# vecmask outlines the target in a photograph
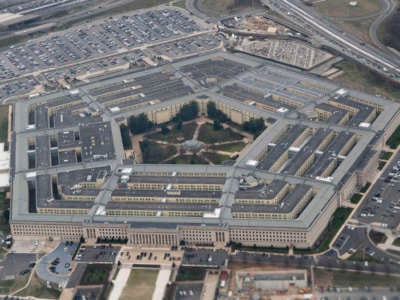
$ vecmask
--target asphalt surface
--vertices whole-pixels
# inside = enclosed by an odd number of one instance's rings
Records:
[[[396,174],[400,174],[400,172],[394,170],[393,167],[400,169],[398,166],[398,162],[400,162],[400,151],[394,158],[389,166],[387,166],[385,170],[373,186],[359,207],[354,216],[358,220],[362,223],[367,224],[376,223],[374,224],[379,225],[383,228],[386,228],[394,230],[400,222],[400,202],[399,198],[400,186],[400,182],[399,178],[395,178]],[[389,174],[393,174],[395,176],[390,176]]]
[[[75,255],[75,260],[81,262],[86,262],[107,263],[113,263],[115,260],[120,249],[120,247],[116,247],[112,246],[111,247],[103,245],[95,245],[97,246],[93,246],[81,247],[77,253],[76,257]]]
[[[335,269],[347,271],[372,272],[377,272],[385,274],[393,273],[396,274],[400,274],[400,265],[386,259],[384,263],[372,263],[365,264],[365,262],[355,261],[345,261],[338,259],[336,253],[333,251],[328,251],[326,254],[317,256],[294,255],[292,256],[273,254],[269,254],[244,252],[237,252],[230,256],[230,261],[240,263],[265,264],[289,267],[303,267],[308,268],[312,266],[316,266],[331,269]]]
[[[391,15],[394,11],[396,7],[396,5],[395,0],[382,0],[382,3],[384,7],[380,14],[379,15],[374,21],[371,25],[369,29],[369,35],[373,43],[377,46],[383,50],[388,51],[386,47],[379,39],[377,35],[377,32],[379,27],[385,19]]]
[[[12,279],[21,275],[20,273],[26,270],[31,270],[30,264],[36,261],[36,254],[20,253],[9,253],[0,264],[0,280]]]
[[[313,11],[311,7],[306,7],[301,1],[293,0],[283,0],[279,1],[275,0],[264,0],[261,2],[283,15],[287,15],[287,18],[311,31],[314,37],[322,39],[325,44],[339,51],[365,65],[374,69],[384,75],[392,78],[397,81],[400,81],[400,67],[399,58],[393,54],[383,53],[378,49],[361,42],[359,39],[346,33],[344,33],[330,22]]]
[[[61,242],[56,249],[42,259],[39,263],[37,267],[37,274],[42,280],[52,282],[64,286],[67,282],[70,276],[70,265],[73,256],[78,246],[78,243],[72,243]],[[55,262],[58,261],[58,263]]]

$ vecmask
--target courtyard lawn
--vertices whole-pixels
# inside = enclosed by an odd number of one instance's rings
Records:
[[[150,139],[168,142],[171,143],[180,143],[185,140],[189,140],[193,138],[193,135],[197,126],[198,125],[194,122],[193,122],[182,125],[181,130],[177,129],[175,124],[174,124],[172,129],[166,134],[165,135],[160,132],[157,132],[146,136]]]
[[[242,142],[233,142],[235,143],[224,144],[210,147],[212,148],[212,149],[229,152],[233,153],[238,152],[240,152],[246,145],[246,143]]]
[[[176,153],[176,149],[174,146],[170,145],[163,145],[152,142],[147,140],[147,141],[140,142],[141,152],[142,150],[143,163],[159,163]]]
[[[231,141],[240,140],[244,137],[240,134],[233,132],[230,128],[218,130],[214,130],[213,125],[207,123],[201,126],[198,139],[203,142],[209,144],[220,142],[224,142]]]
[[[208,164],[208,162],[202,158],[196,155],[181,155],[179,156],[174,158],[166,162],[166,163],[173,164]]]
[[[223,162],[230,159],[230,156],[217,153],[210,152],[206,152],[205,154],[204,152],[204,156],[209,159],[212,163],[217,164],[222,164],[222,162]]]

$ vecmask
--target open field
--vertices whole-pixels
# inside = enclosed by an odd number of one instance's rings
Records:
[[[173,5],[184,9],[186,8],[185,2],[187,1],[185,0],[178,0],[174,2]]]
[[[368,43],[372,43],[372,40],[370,39],[369,32],[369,28],[373,22],[375,18],[366,18],[368,19],[356,20],[336,20],[335,22],[340,29],[345,32],[353,35],[357,37],[363,41]]]
[[[373,274],[369,274],[357,272],[348,272],[328,270],[315,269],[316,286],[326,286],[328,285],[338,287],[358,287],[373,286],[396,287],[400,287],[400,282],[399,277],[381,275]]]
[[[28,274],[27,274],[23,276],[19,276],[18,278],[11,280],[4,280],[0,281],[0,294],[8,294],[21,288],[25,285],[29,278],[30,274],[29,272]]]
[[[339,63],[335,66],[340,69],[344,72],[344,74],[335,78],[334,81],[341,84],[346,87],[366,92],[368,93],[381,95],[391,99],[400,99],[400,86],[397,84],[385,78],[373,71],[357,63],[346,60]]]
[[[133,269],[130,274],[128,281],[123,291],[120,300],[140,300],[151,299],[157,278],[158,270],[143,270]]]
[[[369,28],[376,17],[380,10],[380,0],[362,0],[358,1],[358,5],[355,7],[350,6],[348,0],[326,0],[313,4],[314,9],[323,15],[334,18],[334,22],[338,25],[339,28],[346,32],[356,36],[366,42],[371,42],[369,35]],[[367,17],[363,19],[357,19],[357,17]]]
[[[400,7],[398,7],[396,12],[391,16],[385,20],[381,26],[379,28],[377,33],[380,40],[387,46],[395,49],[399,51],[400,51],[400,37],[399,33],[400,29]]]
[[[198,8],[207,14],[212,15],[226,14],[230,14],[241,9],[251,8],[252,4],[255,7],[259,7],[259,2],[256,0],[244,0],[240,1],[234,0],[217,0],[219,1],[211,0],[198,0]]]
[[[50,299],[58,299],[60,295],[60,292],[56,290],[47,288],[45,284],[40,281],[38,277],[35,274],[27,288],[18,293],[19,294],[16,295],[25,297],[30,296],[43,298]]]
[[[313,3],[313,7],[320,13],[326,16],[342,18],[343,17],[352,17],[367,16],[379,12],[380,8],[380,0],[359,0],[357,6],[355,7],[350,6],[348,0],[324,0],[326,1],[321,1],[314,4]]]

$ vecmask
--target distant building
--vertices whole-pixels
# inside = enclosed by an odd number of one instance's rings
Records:
[[[290,287],[303,288],[307,287],[307,272],[304,270],[292,270],[278,271],[270,271],[244,272],[238,272],[237,275],[238,285],[241,289],[250,288],[265,290],[269,290],[273,289],[278,290],[285,290]]]
[[[10,155],[9,151],[5,151],[5,145],[4,143],[0,143],[0,190],[3,191],[8,189],[10,184],[9,183],[9,171],[10,159]]]

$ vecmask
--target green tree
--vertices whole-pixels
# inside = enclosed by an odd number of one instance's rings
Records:
[[[129,117],[128,122],[128,126],[132,134],[138,134],[143,133],[153,128],[154,128],[154,123],[150,121],[144,113],[141,114],[137,116],[133,116]]]
[[[220,124],[222,123],[218,120],[214,120],[213,123],[213,129],[216,131],[220,130],[224,127]]]
[[[161,133],[164,135],[168,134],[170,130],[169,129],[165,123],[161,124]]]
[[[255,136],[257,136],[262,133],[265,129],[266,128],[265,123],[263,118],[258,118],[256,119],[251,119],[248,121],[244,122],[242,126],[243,130],[247,131],[251,133]]]
[[[121,124],[120,129],[122,141],[123,147],[125,149],[131,149],[132,147],[131,141],[129,133],[129,129],[125,124]]]
[[[223,123],[229,121],[229,117],[223,112],[220,110],[216,108],[216,106],[215,102],[208,102],[207,105],[207,114],[210,119],[217,120]]]
[[[191,101],[191,102],[182,106],[178,114],[178,120],[187,121],[195,119],[198,115],[199,114],[199,110],[198,103],[195,101]]]
[[[210,101],[210,102],[207,103],[207,114],[209,118],[214,119],[216,118],[217,114],[217,110],[215,102]]]

